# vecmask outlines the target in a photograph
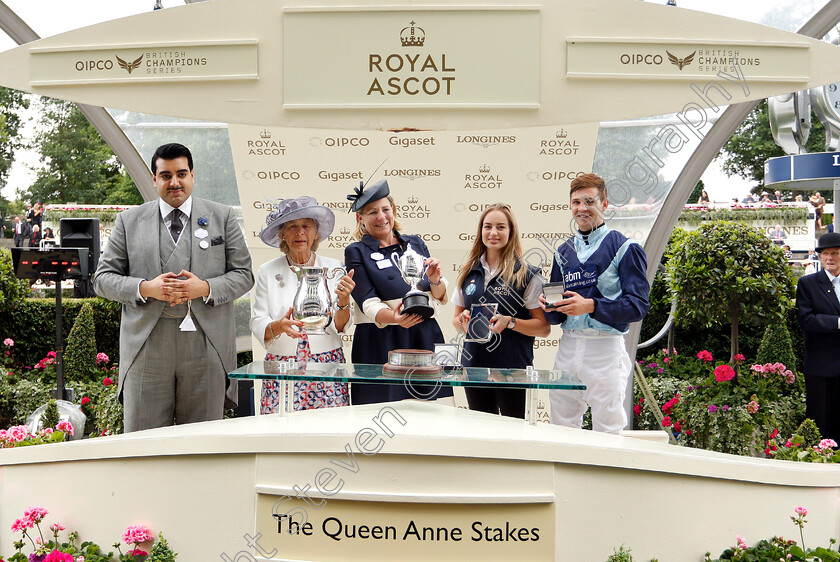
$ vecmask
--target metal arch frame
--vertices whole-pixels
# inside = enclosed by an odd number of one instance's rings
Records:
[[[76,104],[83,115],[87,118],[118,157],[146,201],[152,200],[158,197],[152,181],[150,169],[145,163],[135,147],[112,117],[104,108],[85,104]],[[1,0],[0,1],[0,28],[19,45],[40,39],[39,35],[23,20]]]
[[[688,197],[704,172],[726,142],[746,119],[760,101],[738,103],[729,106],[714,124],[687,161],[666,198],[644,246],[648,259],[647,273],[648,281],[652,283],[671,233]],[[814,38],[824,37],[840,20],[840,0],[830,0],[819,11],[798,30],[799,34]],[[641,331],[641,321],[632,325],[629,332],[625,337],[625,344],[631,357],[635,358],[639,336]],[[628,412],[632,412],[633,393],[632,389],[633,379],[629,378],[625,401],[625,407]]]

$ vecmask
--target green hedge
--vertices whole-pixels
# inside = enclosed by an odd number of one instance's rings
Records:
[[[11,338],[15,341],[14,351],[16,359],[27,365],[34,365],[50,351],[55,349],[55,299],[25,299],[9,309],[0,311],[0,339]],[[114,362],[119,360],[119,328],[120,304],[100,298],[72,299],[63,300],[63,337],[66,342],[76,318],[85,302],[90,302],[93,312],[96,339],[98,351],[106,353]]]

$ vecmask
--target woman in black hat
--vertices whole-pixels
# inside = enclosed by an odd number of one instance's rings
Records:
[[[333,230],[335,218],[331,210],[318,204],[313,197],[304,196],[280,201],[269,214],[259,237],[269,246],[280,248],[284,255],[267,262],[259,268],[252,298],[253,310],[250,325],[253,334],[263,343],[266,350],[265,360],[327,363],[332,362],[345,362],[340,335],[350,323],[350,294],[354,286],[352,272],[340,279],[328,279],[328,286],[335,295],[338,309],[324,335],[307,335],[298,331],[303,323],[292,317],[292,306],[299,283],[294,268],[311,266],[334,269],[342,266],[338,260],[315,254],[319,241],[327,239]],[[294,410],[343,406],[348,404],[347,384],[338,382],[294,381]],[[263,414],[276,413],[280,401],[286,397],[279,396],[278,381],[263,381],[259,410]]]
[[[434,350],[434,344],[445,341],[436,319],[402,314],[402,297],[410,290],[392,260],[392,256],[400,257],[410,245],[414,251],[427,257],[427,272],[420,284],[420,289],[430,295],[430,303],[447,304],[447,282],[443,276],[439,260],[431,257],[425,244],[418,236],[399,233],[400,226],[396,220],[395,205],[386,179],[368,186],[361,186],[348,196],[352,203],[350,211],[356,213],[355,242],[345,248],[345,263],[348,270],[353,269],[355,285],[352,295],[357,304],[354,321],[356,325],[351,356],[353,363],[381,364],[388,362],[388,352],[397,349],[419,349]],[[351,404],[363,404],[393,401],[409,398],[434,399],[453,395],[450,387],[435,388],[423,385],[386,385],[354,384],[351,389]]]

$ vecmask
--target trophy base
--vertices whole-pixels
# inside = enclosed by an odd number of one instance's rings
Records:
[[[425,320],[433,316],[434,312],[434,308],[429,303],[429,297],[424,293],[418,293],[414,294],[409,294],[404,297],[402,303],[402,314],[417,315],[421,317]]]

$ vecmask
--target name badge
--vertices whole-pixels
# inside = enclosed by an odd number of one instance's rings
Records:
[[[385,269],[393,266],[392,262],[390,260],[384,259],[376,262],[377,265],[379,269]]]

